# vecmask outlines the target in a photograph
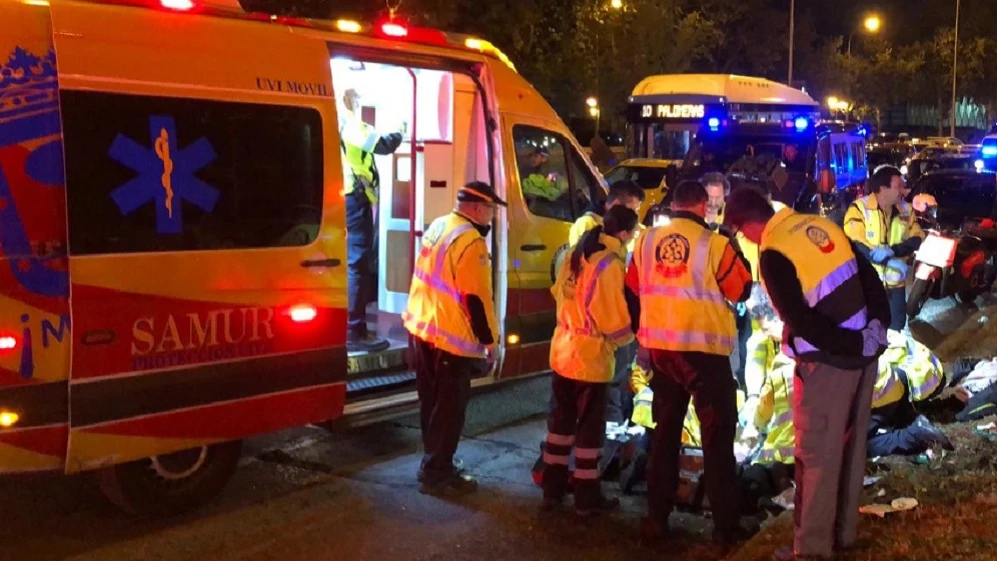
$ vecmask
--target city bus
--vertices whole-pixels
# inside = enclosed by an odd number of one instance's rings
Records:
[[[701,126],[709,119],[756,123],[781,122],[801,116],[817,120],[819,116],[819,105],[805,92],[762,78],[733,75],[709,74],[651,75],[637,84],[628,100],[627,116],[628,130],[626,141],[628,157],[684,161]]]
[[[649,77],[638,84],[629,100],[628,119],[628,145],[634,156],[661,159],[679,159],[683,162],[666,173],[673,182],[679,179],[698,179],[708,172],[724,173],[732,184],[767,182],[774,199],[803,211],[821,212],[837,217],[843,204],[852,199],[867,176],[865,145],[866,129],[860,125],[821,121],[818,103],[803,91],[760,78],[729,75],[664,75]]]
[[[195,506],[220,491],[239,459],[241,438],[287,428],[342,420],[359,423],[415,410],[415,376],[405,362],[409,338],[401,323],[417,248],[426,225],[452,209],[458,187],[472,180],[487,181],[507,200],[489,236],[502,344],[495,364],[472,382],[476,388],[548,372],[549,343],[557,320],[550,288],[573,221],[606,199],[604,183],[567,127],[501,51],[483,39],[412,26],[398,16],[376,21],[294,19],[244,11],[234,0],[0,0],[0,296],[0,473],[93,471],[110,500],[134,514],[169,514]],[[386,350],[350,353],[346,347],[347,261],[340,120],[346,90],[360,93],[359,116],[381,132],[401,131],[404,139],[395,153],[374,156],[380,175],[380,197],[376,208],[377,296],[368,309],[368,328],[390,342]],[[537,172],[557,183],[559,196],[540,201],[523,194],[520,179]]]

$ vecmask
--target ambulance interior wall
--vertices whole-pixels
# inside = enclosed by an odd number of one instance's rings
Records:
[[[404,338],[400,315],[405,309],[412,273],[410,250],[410,216],[414,210],[416,230],[424,231],[432,221],[453,209],[456,192],[462,184],[475,180],[489,181],[485,128],[480,96],[473,81],[466,75],[435,70],[413,68],[414,78],[407,67],[333,59],[332,66],[334,91],[343,116],[342,95],[350,87],[359,92],[362,119],[380,133],[403,132],[403,143],[393,155],[375,155],[380,182],[379,203],[375,209],[378,288],[377,293],[377,333],[392,339]],[[416,134],[415,179],[413,183],[411,161],[413,153],[411,139],[413,122]],[[416,190],[415,208],[411,210],[410,190],[414,182]],[[413,113],[413,84],[415,88],[416,107]]]

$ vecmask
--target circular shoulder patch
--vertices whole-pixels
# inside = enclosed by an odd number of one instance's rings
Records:
[[[807,238],[823,253],[829,253],[834,250],[835,246],[826,231],[816,226],[811,226],[806,229]]]

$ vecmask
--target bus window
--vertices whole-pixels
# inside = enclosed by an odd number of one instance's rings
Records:
[[[818,140],[817,155],[817,165],[819,170],[828,169],[831,167],[832,160],[830,139],[826,137]]]

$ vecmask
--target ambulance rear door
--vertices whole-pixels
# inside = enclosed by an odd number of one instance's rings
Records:
[[[73,329],[69,471],[93,468],[333,418],[344,408],[346,367],[345,336],[346,278],[341,166],[327,49],[323,43],[294,35],[281,26],[157,10],[61,2],[52,5],[57,51],[66,80],[60,84],[65,150]]]

